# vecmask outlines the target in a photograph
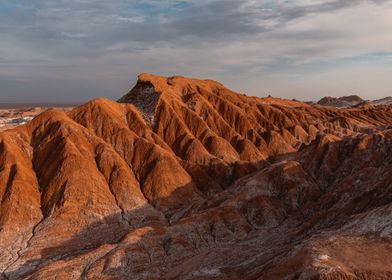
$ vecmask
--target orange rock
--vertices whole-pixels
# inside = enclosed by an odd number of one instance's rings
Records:
[[[234,92],[215,81],[141,74],[134,88],[117,102],[101,98],[93,100],[68,112],[48,110],[25,125],[0,133],[0,274],[5,279],[195,279],[390,279],[392,275],[392,260],[388,253],[392,232],[391,214],[392,142],[392,110],[389,105],[342,108],[314,106],[294,100],[248,97]]]

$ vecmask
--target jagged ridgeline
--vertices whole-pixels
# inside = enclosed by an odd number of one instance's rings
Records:
[[[25,125],[0,133],[0,271],[5,279],[92,279],[392,279],[391,235],[392,187],[392,130],[392,107],[385,105],[359,106],[352,108],[323,107],[285,99],[251,97],[231,91],[218,82],[177,77],[165,78],[142,73],[133,89],[117,102],[101,98],[93,100],[68,112],[49,110],[41,114]]]

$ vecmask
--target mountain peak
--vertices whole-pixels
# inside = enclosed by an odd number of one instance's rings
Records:
[[[146,279],[186,279],[215,278],[278,279],[295,277],[331,279],[366,275],[370,279],[391,278],[390,241],[386,238],[392,234],[390,223],[391,201],[387,194],[391,192],[392,144],[392,114],[389,106],[375,106],[371,111],[361,107],[340,108],[313,106],[297,101],[270,97],[258,98],[236,93],[215,81],[142,74],[133,88],[117,102],[101,98],[95,99],[68,112],[47,111],[26,124],[0,134],[0,249],[0,278],[11,279],[81,279],[125,278]],[[364,270],[364,261],[373,264]],[[345,101],[355,101],[357,97],[347,97]]]

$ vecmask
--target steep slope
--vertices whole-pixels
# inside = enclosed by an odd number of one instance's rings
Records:
[[[340,109],[316,106],[282,99],[249,97],[235,93],[214,81],[172,77],[168,78],[144,74],[139,77],[134,88],[117,102],[104,99],[95,99],[66,113],[54,110],[46,111],[27,124],[0,134],[0,269],[5,279],[105,279],[364,279],[390,279],[392,275],[391,241],[392,161],[392,107],[384,106]]]

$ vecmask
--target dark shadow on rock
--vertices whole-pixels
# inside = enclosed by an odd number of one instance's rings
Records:
[[[165,221],[161,221],[152,216],[150,221],[148,216],[138,224],[129,225],[128,221],[124,221],[124,216],[129,218],[145,216],[146,211],[151,211],[151,206],[147,204],[146,206],[124,213],[117,213],[107,216],[100,220],[93,222],[83,229],[78,232],[68,240],[56,246],[45,248],[39,252],[40,256],[39,258],[29,260],[16,270],[6,273],[3,279],[20,279],[28,277],[42,267],[59,260],[70,260],[82,254],[88,253],[96,249],[100,246],[106,244],[117,244],[128,233],[137,228],[148,226],[155,228],[161,227],[166,225]]]

